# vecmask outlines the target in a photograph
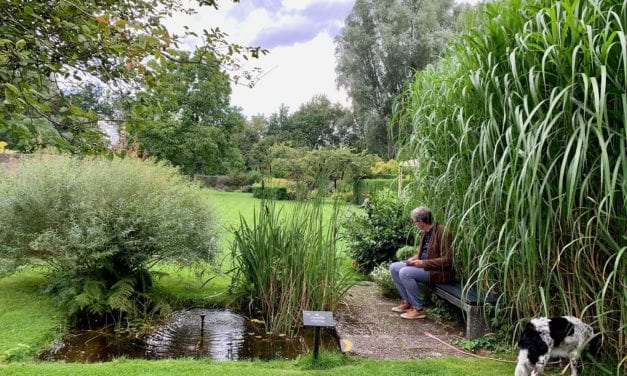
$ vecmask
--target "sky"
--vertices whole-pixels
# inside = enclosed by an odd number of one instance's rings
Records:
[[[259,67],[263,71],[260,79],[253,88],[243,85],[232,85],[231,105],[241,108],[244,115],[248,117],[261,114],[267,116],[278,111],[279,107],[284,103],[292,113],[316,95],[325,94],[332,103],[339,103],[349,108],[350,101],[346,91],[337,87],[335,70],[336,64],[334,39],[341,31],[345,19],[352,9],[355,0],[243,0],[239,3],[234,3],[230,0],[220,0],[218,11],[211,7],[201,7],[195,15],[176,15],[166,23],[171,32],[182,34],[184,24],[191,30],[200,34],[202,30],[218,27],[229,35],[227,39],[232,42],[248,46],[259,46],[269,50],[269,54],[252,60],[250,67]],[[193,49],[194,40],[186,40],[187,48]]]

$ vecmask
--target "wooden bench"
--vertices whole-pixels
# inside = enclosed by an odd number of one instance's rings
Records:
[[[431,289],[433,293],[465,311],[466,315],[466,338],[471,339],[483,336],[487,333],[489,326],[484,315],[484,307],[487,305],[494,305],[498,299],[495,294],[486,295],[482,293],[481,297],[474,288],[467,292],[466,296],[462,300],[462,288],[459,283],[453,282],[451,283],[437,284],[433,285]]]

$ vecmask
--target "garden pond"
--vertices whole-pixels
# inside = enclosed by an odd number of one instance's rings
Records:
[[[40,356],[41,360],[68,362],[97,362],[108,361],[118,357],[132,358],[159,359],[189,357],[202,358],[206,357],[218,360],[279,359],[292,359],[312,351],[313,345],[313,328],[307,327],[301,329],[298,336],[290,337],[266,333],[263,323],[248,320],[232,311],[221,309],[192,308],[174,313],[170,319],[149,333],[144,335],[116,333],[112,330],[92,330],[72,331],[62,339],[54,343]],[[320,348],[324,350],[339,350],[339,341],[333,328],[322,328]]]

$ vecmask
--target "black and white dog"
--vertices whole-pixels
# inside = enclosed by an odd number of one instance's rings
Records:
[[[592,327],[584,323],[580,319],[570,316],[533,318],[525,327],[518,343],[519,349],[518,361],[515,371],[515,376],[540,375],[550,357],[565,357],[570,359],[571,376],[577,376],[577,361],[583,349],[591,341],[591,347],[597,347]]]

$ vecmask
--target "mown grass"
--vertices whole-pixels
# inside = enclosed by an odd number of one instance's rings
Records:
[[[64,315],[54,302],[54,298],[41,292],[40,286],[44,283],[44,279],[40,271],[32,270],[26,270],[9,277],[0,278],[0,361],[5,360],[20,359],[34,355],[43,346],[64,330]]]
[[[0,364],[0,373],[7,376],[18,375],[22,376],[39,375],[55,376],[60,375],[107,376],[113,374],[158,376],[163,375],[204,375],[219,374],[223,376],[245,374],[249,376],[266,375],[341,375],[349,376],[368,375],[413,375],[454,376],[463,375],[472,376],[509,375],[513,373],[513,365],[484,360],[452,358],[404,361],[386,361],[367,359],[352,359],[344,365],[322,370],[311,369],[297,361],[273,361],[269,362],[255,361],[235,361],[180,360],[147,361],[119,359],[108,363],[82,364],[34,363],[20,363]]]

